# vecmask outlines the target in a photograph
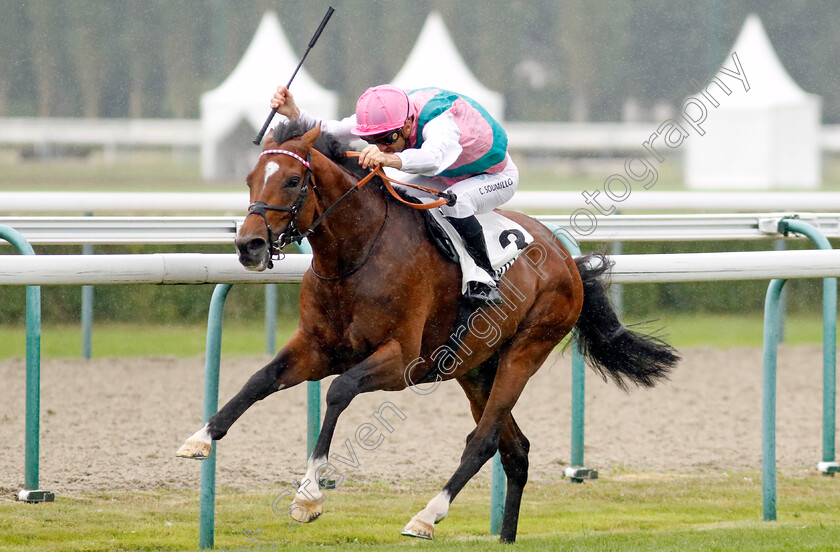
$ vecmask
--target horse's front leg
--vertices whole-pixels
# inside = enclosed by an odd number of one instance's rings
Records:
[[[252,375],[239,392],[231,399],[198,431],[188,438],[175,455],[180,457],[198,459],[206,459],[210,454],[212,441],[221,439],[237,419],[251,406],[256,402],[279,390],[291,387],[307,380],[321,379],[327,375],[327,362],[319,348],[312,346],[312,340],[298,329],[270,363]]]
[[[390,340],[380,347],[369,357],[334,380],[326,394],[326,411],[321,431],[317,442],[307,462],[307,472],[297,491],[290,513],[292,518],[300,522],[309,522],[318,518],[324,512],[324,497],[319,486],[319,481],[323,468],[327,467],[330,446],[339,416],[347,407],[355,396],[361,393],[377,390],[399,390],[405,387],[402,370],[405,363],[401,345],[395,340]]]

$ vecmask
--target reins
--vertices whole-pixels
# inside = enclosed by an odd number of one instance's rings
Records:
[[[402,182],[386,175],[382,167],[376,167],[373,171],[357,183],[358,188],[375,176],[379,176],[382,180],[386,188],[393,197],[402,203],[407,205],[415,209],[426,210],[445,205],[453,206],[457,198],[453,193],[446,191],[441,191],[413,184]],[[439,199],[429,203],[414,203],[404,200],[396,191],[392,184],[396,184],[420,190],[439,197]],[[349,151],[345,153],[347,157],[359,157],[362,152],[354,151]]]

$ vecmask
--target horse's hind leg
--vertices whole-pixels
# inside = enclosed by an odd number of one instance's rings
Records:
[[[504,542],[514,542],[516,537],[521,499],[528,476],[530,444],[511,414],[504,422],[499,441],[499,450],[502,464],[507,477],[507,489],[500,540]],[[491,389],[492,379],[495,375],[495,366],[492,372],[472,372],[466,376],[458,379],[470,402],[474,419],[478,422],[482,415]],[[474,432],[468,438],[468,442],[473,436]]]
[[[508,480],[504,515],[500,540],[504,542],[514,542],[517,530],[518,516],[523,489],[527,481],[529,443],[509,412],[501,422],[501,429],[498,435],[497,441],[502,463]],[[426,508],[413,517],[403,530],[402,535],[433,539],[434,531],[433,525],[446,517],[449,505],[465,482],[458,489],[456,480],[457,472],[441,493],[429,502]],[[492,387],[496,371],[497,358],[493,357],[482,366],[466,375],[459,377],[458,381],[464,390],[470,402],[472,414],[478,424],[482,419]],[[467,438],[466,448],[462,457],[460,471],[465,464],[474,465],[479,462],[472,475],[495,453],[496,448],[480,456],[483,460],[469,456],[472,443],[481,446],[476,439],[481,428],[477,427]]]
[[[219,440],[225,435],[235,421],[251,406],[256,402],[279,390],[293,386],[312,378],[317,367],[327,365],[314,349],[305,343],[305,339],[295,333],[287,344],[270,363],[252,375],[240,391],[209,419],[205,426],[188,438],[176,453],[177,457],[204,459],[209,456],[213,440]]]

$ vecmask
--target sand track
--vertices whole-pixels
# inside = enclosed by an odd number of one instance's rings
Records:
[[[147,358],[43,361],[42,365],[40,486],[61,495],[89,491],[199,488],[199,462],[174,458],[177,447],[201,425],[204,362],[200,359]],[[588,372],[586,395],[586,465],[603,471],[711,471],[761,468],[761,350],[694,348],[680,351],[684,358],[671,381],[651,390],[636,389],[627,394]],[[405,485],[413,480],[443,481],[455,470],[467,434],[474,427],[465,397],[457,384],[451,381],[425,397],[407,390],[400,393],[379,392],[357,398],[344,414],[337,429],[332,451],[350,460],[355,452],[357,467],[335,463],[351,481],[378,480]],[[274,489],[302,476],[305,460],[305,387],[301,386],[272,395],[248,411],[218,445],[218,485],[238,489]],[[821,458],[822,360],[819,346],[780,348],[777,417],[777,458],[781,469],[812,469]],[[552,357],[529,384],[513,413],[531,443],[531,480],[555,480],[561,478],[570,456],[570,355]],[[3,396],[0,408],[0,494],[6,500],[24,486],[24,360],[0,361]],[[375,450],[364,450],[355,440],[356,429],[364,423],[378,424],[372,413],[388,400],[407,417],[403,422],[392,410],[384,415],[394,428]],[[219,401],[226,401],[268,357],[223,359]],[[488,477],[487,466],[478,477]]]

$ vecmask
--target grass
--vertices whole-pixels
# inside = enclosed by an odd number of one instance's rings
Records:
[[[100,324],[94,323],[92,334],[92,353],[94,357],[170,356],[179,357],[189,357],[204,354],[206,345],[207,324],[183,325]],[[266,334],[263,326],[229,321],[224,324],[222,335],[222,353],[229,356],[263,354],[266,348]],[[73,357],[81,356],[82,350],[81,327],[73,325],[59,325],[42,327],[41,344],[42,358]],[[25,327],[0,326],[0,359],[22,357],[25,353]],[[297,326],[297,321],[290,319],[278,319],[275,341],[278,347],[285,342]]]
[[[244,178],[209,183],[202,180],[198,155],[187,153],[176,154],[161,150],[148,150],[122,154],[113,162],[105,162],[103,155],[95,152],[87,158],[61,158],[20,161],[12,150],[0,151],[0,191],[114,191],[245,192]],[[602,189],[605,179],[612,174],[624,172],[624,158],[606,159],[583,158],[579,159],[560,158],[528,159],[519,153],[515,157],[520,169],[520,190],[544,190],[577,191]],[[659,176],[654,189],[662,191],[685,190],[681,159],[672,157],[655,166]],[[840,157],[825,155],[823,159],[823,180],[821,191],[840,191]]]
[[[204,354],[207,328],[205,324],[175,325],[93,323],[92,352],[94,357],[124,357],[158,355],[181,357],[189,357]],[[661,313],[640,318],[655,321],[646,325],[647,332],[662,328],[661,335],[676,347],[707,346],[721,348],[762,346],[763,315],[697,314]],[[231,320],[225,323],[222,335],[222,353],[229,356],[261,354],[266,350],[266,332],[262,325]],[[42,330],[41,341],[42,358],[81,357],[82,346],[81,328],[77,325],[45,325]],[[794,315],[787,317],[786,343],[790,345],[818,344],[822,343],[822,322],[820,316]],[[0,326],[0,359],[24,357],[25,351],[25,326]],[[277,347],[282,346],[297,326],[297,320],[279,318],[275,340]],[[629,316],[627,322],[640,321]]]
[[[246,192],[243,173],[242,179],[208,183],[202,180],[198,158],[187,156],[177,162],[162,152],[145,154],[139,153],[111,164],[104,163],[100,156],[95,155],[88,159],[59,159],[23,162],[0,158],[0,191],[133,191],[156,192],[170,191],[189,192]],[[554,165],[548,166],[523,163],[521,169],[520,190],[553,190],[578,191],[602,188],[604,179],[612,173],[612,167],[583,170],[569,170],[559,173]],[[660,173],[657,189],[674,190],[683,188],[678,159],[669,160],[659,167]]]
[[[0,191],[68,191],[179,192],[247,192],[243,176],[240,182],[224,182],[208,184],[201,179],[199,162],[191,157],[178,162],[162,154],[146,155],[139,154],[112,164],[105,163],[96,158],[85,160],[59,159],[36,162],[0,161]]]
[[[660,313],[655,315],[640,317],[634,317],[628,314],[626,322],[655,320],[644,326],[648,332],[661,327],[661,336],[677,348],[683,347],[706,346],[718,348],[745,347],[763,347],[763,314],[679,313]],[[821,344],[823,332],[821,315],[796,314],[787,316],[785,322],[785,344],[792,345]]]
[[[762,522],[760,481],[758,473],[720,473],[711,475],[628,473],[607,474],[599,480],[576,486],[562,481],[529,483],[523,502],[516,551],[701,550],[760,550],[764,551],[835,550],[840,539],[840,496],[837,492],[837,480],[802,471],[780,475],[778,487],[778,522]],[[399,529],[438,489],[426,483],[392,488],[385,484],[350,484],[327,493],[327,513],[315,523],[294,528],[286,527],[291,520],[272,511],[272,501],[283,489],[249,492],[222,491],[217,495],[215,549],[244,550],[358,550],[428,549],[449,551],[500,550],[495,538],[489,535],[488,484],[479,482],[469,485],[452,506],[449,518],[437,526],[435,543],[400,537]],[[0,501],[0,549],[10,551],[75,551],[196,550],[198,538],[198,492],[164,490],[152,493],[106,493],[57,497],[56,503],[35,505]],[[247,533],[258,534],[264,548],[250,541]]]

